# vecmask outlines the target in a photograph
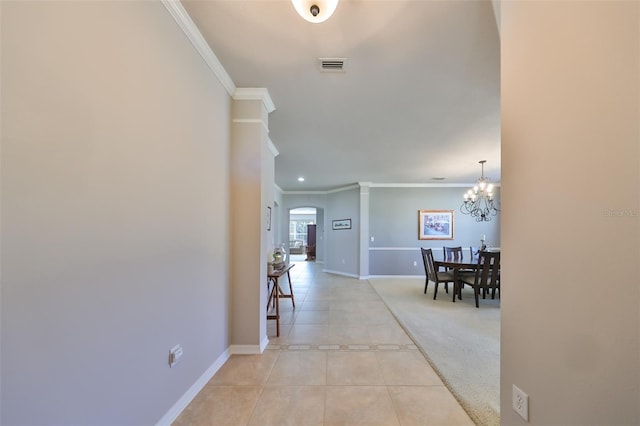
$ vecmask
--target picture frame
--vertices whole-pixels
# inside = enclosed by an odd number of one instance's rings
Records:
[[[339,220],[333,220],[332,223],[332,230],[342,230],[351,229],[352,225],[351,224],[351,219],[341,219]]]
[[[418,210],[418,240],[452,240],[454,237],[454,210]]]
[[[271,208],[269,205],[267,208],[267,218],[266,216],[267,224],[267,231],[271,231]]]

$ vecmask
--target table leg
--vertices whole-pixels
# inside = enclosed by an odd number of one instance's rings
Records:
[[[453,268],[454,287],[452,301],[455,302],[456,300],[456,295],[458,298],[458,300],[462,300],[461,293],[462,295],[462,286],[459,282],[458,278],[459,268]]]
[[[292,304],[295,309],[295,304],[290,275],[288,270],[287,275],[289,283],[290,293],[291,294],[285,294],[282,290],[278,283],[278,289],[277,293],[279,297],[284,298],[289,298],[292,300]]]
[[[269,285],[269,282],[273,283],[269,296],[267,304],[267,311],[272,303],[276,310],[275,315],[271,315],[267,314],[267,320],[276,320],[276,329],[277,337],[279,337],[279,303],[278,286],[277,279],[270,279],[268,282]]]
[[[293,295],[292,284],[291,279],[289,271],[287,271],[287,274],[290,291],[290,294],[292,302],[293,308],[295,308],[294,293]]]
[[[452,302],[454,302],[455,304],[456,299],[456,295],[458,291],[458,285],[459,287],[458,278],[458,269],[454,267],[453,272],[454,286],[453,291]]]
[[[279,301],[276,293],[275,301],[276,307],[276,327],[277,337],[279,337],[280,330],[279,325]],[[277,281],[276,283],[276,288],[277,286]]]

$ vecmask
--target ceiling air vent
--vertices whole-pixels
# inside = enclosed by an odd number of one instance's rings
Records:
[[[345,68],[346,58],[319,58],[320,70],[324,72],[345,72],[344,66]]]

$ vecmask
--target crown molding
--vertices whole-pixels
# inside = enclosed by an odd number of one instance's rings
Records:
[[[361,185],[357,184],[353,184],[348,186],[337,188],[326,191],[329,195],[329,193],[335,193],[350,190],[355,189],[359,189]]]
[[[472,186],[475,184],[457,183],[373,183],[369,186],[373,187],[390,188],[398,187],[396,188],[413,188],[434,187],[434,188],[441,187],[465,187]]]
[[[267,89],[265,88],[236,88],[232,96],[234,100],[261,100],[269,114],[275,110],[275,105],[272,100]]]
[[[279,154],[279,152],[276,147],[273,143],[270,138],[267,138],[267,143],[269,151],[272,153],[274,157],[277,157]]]
[[[299,190],[291,191],[281,190],[283,195],[325,195],[360,188],[360,184],[354,184],[352,185],[326,190]]]
[[[236,91],[235,84],[222,65],[179,0],[161,0],[162,3],[178,25],[183,31],[193,46],[229,94],[233,96]]]
[[[472,187],[478,183],[476,181],[471,183],[371,183],[370,186],[373,187],[386,187],[409,188],[416,188],[429,187],[433,188],[456,187]],[[497,183],[492,182],[494,186],[498,187],[501,186],[499,182]]]
[[[310,190],[306,191],[302,190],[289,191],[280,189],[280,193],[287,195],[291,194],[298,195],[310,194],[321,195],[325,195],[331,193],[339,192],[352,189],[364,187],[373,188],[422,188],[466,188],[473,187],[477,183],[397,183],[382,183],[360,182],[357,184],[325,190]],[[501,183],[492,183],[496,187],[501,187]]]
[[[206,41],[197,27],[179,0],[161,0],[162,3],[178,25],[183,31],[193,46],[200,55],[211,70],[234,100],[261,100],[269,114],[275,110],[275,106],[266,88],[237,88],[229,75]]]

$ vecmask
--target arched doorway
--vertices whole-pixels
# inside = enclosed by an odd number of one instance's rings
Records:
[[[314,207],[301,207],[289,210],[289,253],[291,261],[315,260],[317,209]]]

